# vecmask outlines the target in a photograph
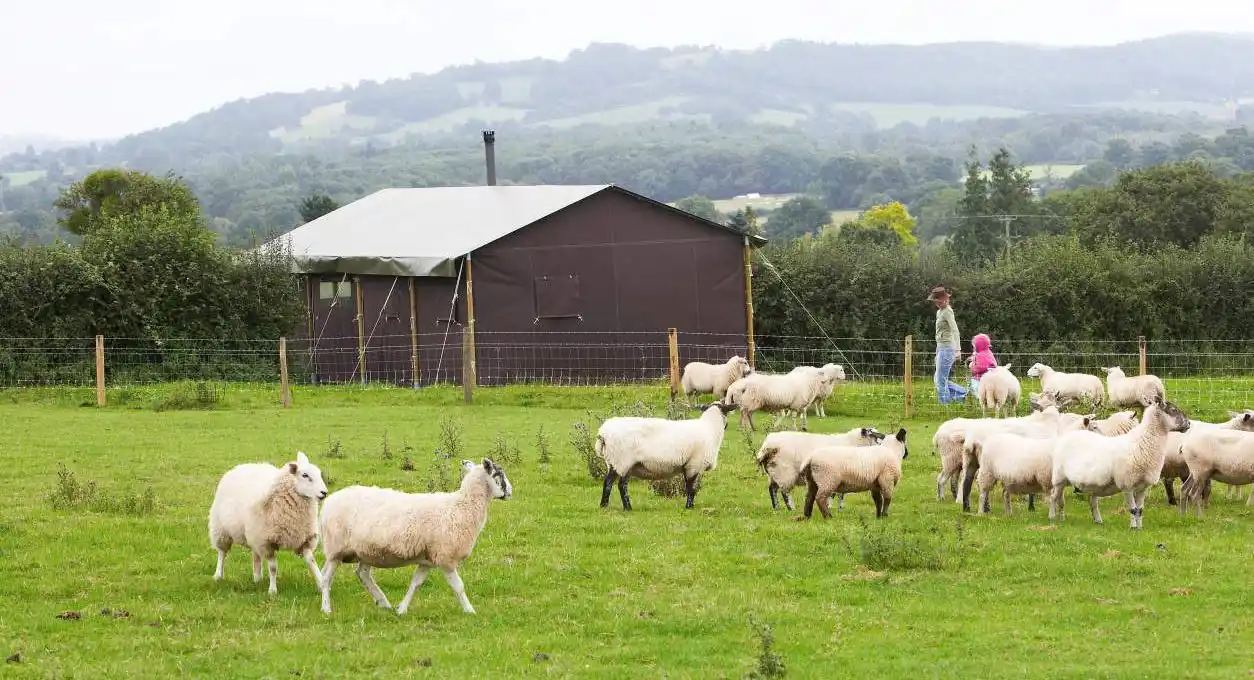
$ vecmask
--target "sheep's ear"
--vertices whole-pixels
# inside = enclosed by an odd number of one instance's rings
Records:
[[[302,464],[308,464],[309,460],[307,456],[304,452],[298,451],[296,458],[297,463]]]
[[[287,466],[289,473],[293,475],[296,475],[298,471],[298,464],[294,462],[290,462]]]
[[[484,458],[482,462],[484,469],[488,472],[492,472],[496,465],[492,460],[488,458]]]
[[[1243,419],[1242,417],[1243,422],[1249,422],[1254,419],[1254,412],[1247,411],[1243,415]]]
[[[895,436],[896,440],[904,443],[906,440],[907,431],[904,427],[899,429]]]
[[[871,429],[867,427],[863,427],[860,431],[860,436],[865,437],[870,437]]]
[[[1082,427],[1086,429],[1090,427],[1092,422],[1092,417],[1087,415],[1082,418]]]

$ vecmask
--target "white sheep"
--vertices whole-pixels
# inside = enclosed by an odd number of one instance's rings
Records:
[[[979,514],[990,513],[990,493],[999,482],[1003,487],[1004,515],[1012,514],[1011,496],[1017,494],[1029,494],[1029,510],[1034,510],[1034,494],[1049,492],[1052,482],[1052,452],[1057,437],[1052,436],[1028,435],[1009,432],[999,432],[989,436],[983,441],[977,480],[979,491]]]
[[[875,447],[847,446],[823,447],[813,452],[804,472],[808,487],[803,515],[795,519],[802,520],[811,518],[816,501],[824,518],[832,517],[828,499],[836,493],[853,493],[869,491],[875,504],[877,518],[886,517],[895,488],[902,475],[902,462],[907,456],[906,431],[903,427],[892,437],[887,437]]]
[[[1145,410],[1140,424],[1127,433],[1111,437],[1084,430],[1067,433],[1059,438],[1054,449],[1049,518],[1061,517],[1063,506],[1063,489],[1070,483],[1089,496],[1089,502],[1094,522],[1102,523],[1098,502],[1099,498],[1124,492],[1132,529],[1143,528],[1144,498],[1150,488],[1158,483],[1165,458],[1168,432],[1186,432],[1191,425],[1187,416],[1174,404],[1157,397]]]
[[[1254,483],[1254,433],[1245,431],[1222,429],[1217,429],[1191,437],[1186,437],[1183,446],[1184,456],[1189,469],[1189,477],[1182,486],[1180,509],[1182,516],[1190,504],[1194,505],[1198,519],[1202,517],[1204,489],[1211,479],[1233,485],[1242,485]],[[1247,504],[1254,505],[1250,500]]]
[[[987,411],[992,409],[996,417],[1015,413],[1021,394],[1021,388],[1018,378],[1010,372],[1011,363],[1003,366],[996,366],[989,369],[979,381],[978,397],[981,407],[982,416],[987,416]],[[1005,408],[1007,413],[1002,413]]]
[[[1229,420],[1219,423],[1214,423],[1192,420],[1190,430],[1186,433],[1171,433],[1168,437],[1167,451],[1161,475],[1169,505],[1178,505],[1174,492],[1174,482],[1177,478],[1183,482],[1189,478],[1189,469],[1184,454],[1185,440],[1214,430],[1231,430],[1254,431],[1254,412],[1243,412],[1229,411]],[[1209,502],[1210,486],[1209,481],[1203,488],[1201,494],[1203,502]]]
[[[314,556],[319,537],[317,520],[319,499],[327,497],[327,488],[319,468],[311,463],[303,452],[298,452],[296,460],[279,467],[266,463],[253,463],[237,465],[224,474],[218,484],[208,517],[208,531],[211,545],[217,550],[217,565],[213,579],[224,579],[224,560],[234,544],[246,546],[252,550],[253,581],[260,582],[263,559],[268,564],[269,594],[277,594],[277,550],[291,550],[302,557],[320,586],[320,572]]]
[[[1027,372],[1028,377],[1039,378],[1042,392],[1051,395],[1057,400],[1086,400],[1096,407],[1103,403],[1105,396],[1104,386],[1100,378],[1094,375],[1078,373],[1065,373],[1057,371],[1045,364],[1035,363]]]
[[[823,434],[789,431],[773,432],[767,435],[756,455],[756,461],[769,478],[768,492],[773,510],[778,508],[777,493],[782,495],[788,511],[794,509],[789,493],[801,480],[801,473],[814,450],[828,446],[872,446],[884,440],[884,434],[872,427],[855,427],[845,433]],[[843,493],[838,506],[843,508]]]
[[[681,390],[686,401],[691,404],[693,394],[712,394],[720,401],[730,385],[744,376],[752,374],[753,370],[746,358],[737,355],[732,357],[725,363],[716,365],[697,361],[690,362],[684,366],[680,384]]]
[[[803,372],[780,375],[753,374],[735,382],[728,388],[724,402],[740,408],[740,426],[743,431],[748,424],[748,430],[755,430],[751,416],[758,411],[779,414],[773,426],[778,425],[785,415],[792,412],[796,426],[796,414],[800,414],[801,430],[809,430],[806,409],[830,382],[825,373],[811,374]]]
[[[716,401],[705,408],[698,419],[676,421],[663,418],[641,417],[616,417],[608,419],[598,428],[595,450],[607,463],[608,471],[604,481],[601,508],[607,507],[614,482],[616,478],[624,510],[632,510],[628,490],[628,480],[632,477],[649,480],[665,479],[682,474],[685,482],[686,508],[693,507],[698,482],[703,474],[716,468],[726,426],[726,414],[736,407]]]
[[[1116,407],[1146,407],[1157,399],[1166,400],[1165,386],[1160,378],[1151,374],[1132,377],[1127,377],[1120,367],[1105,367],[1101,369],[1107,373],[1107,399],[1109,404]]]
[[[351,486],[331,494],[325,501],[321,517],[325,563],[321,580],[322,612],[330,614],[330,591],[336,569],[340,563],[356,563],[359,580],[378,606],[388,609],[393,607],[373,578],[372,569],[417,565],[406,594],[395,610],[398,615],[404,614],[431,568],[440,568],[465,613],[475,613],[457,570],[472,551],[487,520],[490,499],[508,499],[512,497],[512,485],[501,468],[486,457],[481,465],[462,460],[463,476],[457,492],[411,493],[380,487]]]
[[[945,422],[938,428],[933,437],[934,452],[941,458],[941,469],[937,477],[937,501],[944,500],[944,486],[948,481],[951,495],[958,501],[958,485],[963,462],[963,444],[965,437],[965,427],[978,419],[964,418],[955,418]],[[1056,404],[1052,396],[1034,393],[1029,395],[1030,410],[1034,413]]]
[[[821,374],[826,376],[826,380],[822,382],[814,400],[810,406],[814,407],[817,417],[826,417],[825,402],[832,394],[837,383],[846,379],[846,375],[842,365],[832,363],[828,363],[821,367],[805,366],[797,366],[790,373],[798,373]]]

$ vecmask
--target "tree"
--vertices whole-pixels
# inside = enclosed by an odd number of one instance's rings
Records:
[[[848,222],[842,226],[841,233],[850,230],[860,230],[884,232],[893,235],[893,239],[874,238],[878,242],[895,241],[908,247],[918,246],[918,239],[914,233],[917,222],[908,212],[905,206],[899,202],[876,205],[867,210],[856,220]]]
[[[324,194],[315,193],[302,199],[298,209],[303,223],[307,223],[336,210],[341,206],[329,196]]]
[[[697,216],[716,222],[723,222],[725,218],[723,214],[719,211],[713,201],[707,197],[700,195],[691,195],[681,199],[676,202],[675,206],[680,209]]]
[[[1107,161],[1111,164],[1118,170],[1125,170],[1131,167],[1136,160],[1137,154],[1131,143],[1125,139],[1120,138],[1116,138],[1108,141],[1103,157]]]
[[[1105,236],[1143,245],[1170,243],[1185,247],[1193,246],[1205,234],[1213,229],[1220,214],[1234,215],[1234,211],[1225,207],[1230,196],[1230,186],[1201,161],[1186,161],[1148,167],[1121,174],[1113,187],[1093,191],[1077,206],[1073,221],[1076,231],[1092,240]]]
[[[765,229],[768,235],[777,240],[793,239],[807,233],[816,233],[831,220],[831,215],[823,203],[809,196],[798,196],[789,200],[770,214]]]
[[[727,224],[743,232],[753,235],[762,235],[762,230],[758,221],[758,217],[756,212],[750,205],[731,214],[727,220]]]
[[[983,173],[973,148],[967,166],[967,176],[963,197],[958,206],[959,215],[963,218],[954,226],[951,248],[964,259],[979,261],[990,261],[1007,246],[1002,226],[997,218],[1004,216],[1036,215],[1040,210],[1034,205],[1031,176],[1025,167],[1015,164],[1008,150],[1002,146],[989,161],[987,178]]]
[[[162,208],[175,219],[184,216],[199,220],[201,212],[198,200],[186,183],[172,173],[160,178],[139,171],[118,169],[103,169],[94,172],[65,189],[53,204],[61,213],[57,223],[72,233],[84,235],[106,223],[111,215],[137,214],[146,208]]]

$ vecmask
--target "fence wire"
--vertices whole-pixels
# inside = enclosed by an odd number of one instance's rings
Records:
[[[1151,340],[1067,341],[1058,340],[998,339],[993,349],[1000,365],[1009,365],[1022,384],[1023,399],[1018,412],[1027,413],[1027,394],[1040,390],[1039,381],[1026,376],[1030,366],[1040,362],[1060,371],[1090,373],[1104,378],[1103,367],[1119,366],[1129,376],[1137,376],[1143,351],[1147,370],[1165,380],[1169,399],[1201,417],[1221,417],[1224,410],[1254,407],[1254,341]],[[826,408],[831,415],[863,416],[905,413],[908,389],[914,417],[932,419],[979,412],[973,397],[965,405],[941,406],[934,385],[936,344],[927,338],[910,341],[908,381],[906,338],[834,338],[807,336],[759,336],[755,344],[756,370],[783,373],[798,365],[842,364],[849,379],[837,387]],[[509,333],[477,331],[474,335],[475,385],[489,387],[521,384],[607,386],[635,384],[667,389],[671,360],[668,332],[616,333]],[[366,343],[358,336],[286,340],[287,374],[292,385],[385,384],[416,387],[463,382],[463,326],[444,333],[375,335]],[[279,385],[279,339],[250,340],[105,338],[101,355],[106,388],[150,386],[179,381]],[[0,338],[0,389],[47,387],[87,388],[97,386],[96,338]],[[693,360],[719,364],[734,355],[749,356],[748,342],[743,335],[678,332],[676,340],[679,367]],[[949,379],[966,387],[970,378],[964,357],[955,364]]]

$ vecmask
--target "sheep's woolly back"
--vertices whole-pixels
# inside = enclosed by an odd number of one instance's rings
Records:
[[[266,463],[240,464],[227,472],[219,483],[210,512],[210,539],[215,547],[224,547],[232,543],[244,545],[263,553],[273,550],[292,550],[297,552],[316,546],[318,538],[317,516],[318,501],[297,494],[295,477],[286,466],[280,468]]]
[[[1021,387],[1018,379],[1009,370],[1011,364],[990,368],[979,381],[979,396],[981,404],[985,409],[992,409],[999,410],[1007,406],[1013,411],[1017,406],[1021,393]]]
[[[744,357],[734,356],[725,364],[712,364],[694,361],[685,365],[681,379],[681,391],[686,395],[690,393],[705,394],[712,394],[721,399],[730,385],[751,372],[748,362]]]
[[[321,519],[324,553],[327,558],[349,563],[358,562],[374,567],[387,568],[416,564],[444,569],[455,568],[470,555],[487,519],[488,504],[493,494],[489,473],[480,466],[476,466],[463,477],[459,491],[448,493],[408,493],[388,488],[353,486],[334,492],[324,500]]]
[[[681,472],[690,477],[716,468],[726,425],[725,417],[718,405],[707,407],[698,419],[674,421],[663,418],[621,417],[606,419],[597,432],[597,451],[604,458],[611,469],[621,475],[647,479],[661,479],[673,476]]]
[[[802,411],[813,401],[827,382],[821,374],[815,375],[803,372],[780,375],[753,374],[736,382],[728,390],[726,399],[728,403],[737,405],[743,412],[751,413],[758,411],[774,412],[783,410]]]
[[[1052,478],[1054,488],[1070,483],[1087,493],[1099,496],[1112,495],[1120,490],[1143,489],[1153,485],[1159,481],[1167,451],[1169,428],[1164,425],[1164,420],[1172,418],[1158,404],[1151,404],[1146,410],[1139,424],[1127,433],[1109,437],[1087,430],[1070,432],[1060,437],[1055,445]],[[1181,414],[1184,424],[1189,423]]]
[[[1038,363],[1029,369],[1028,373],[1029,377],[1040,377],[1041,392],[1052,394],[1059,398],[1079,400],[1087,400],[1095,404],[1101,404],[1105,398],[1105,390],[1102,379],[1095,375],[1080,373],[1065,373],[1057,371],[1047,365]]]
[[[1100,434],[1104,436],[1117,436],[1131,431],[1139,422],[1135,415],[1135,411],[1121,411],[1113,414],[1104,419],[1096,420],[1091,420],[1091,424],[1096,430]]]
[[[1166,393],[1164,383],[1159,377],[1152,375],[1129,377],[1118,367],[1106,368],[1107,376],[1108,398],[1111,404],[1118,406],[1139,406],[1144,407],[1154,403],[1155,398],[1166,400]]]
[[[859,427],[840,434],[822,434],[788,431],[774,432],[767,435],[756,455],[756,462],[778,486],[785,491],[791,490],[799,483],[803,468],[809,463],[812,452],[820,448],[838,446],[868,447],[878,444],[876,436],[863,436],[863,431],[872,429]]]
[[[893,489],[900,479],[902,472],[903,444],[890,435],[880,445],[864,447],[842,446],[819,448],[813,452],[806,472],[817,484],[820,495],[835,493],[852,493],[868,491],[877,486],[882,489]]]
[[[1034,436],[1005,432],[990,435],[983,443],[979,469],[977,479],[981,493],[987,493],[998,483],[1002,484],[1006,491],[1012,494],[1043,493],[1049,489],[1052,483],[1052,456],[1056,436]]]

